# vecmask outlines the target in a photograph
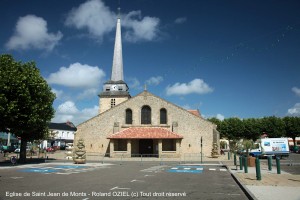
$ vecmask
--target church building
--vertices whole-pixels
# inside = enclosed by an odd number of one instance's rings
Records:
[[[94,152],[105,154],[110,157],[136,157],[141,155],[155,157],[182,158],[187,155],[200,155],[202,149],[203,156],[210,156],[214,143],[219,144],[219,134],[216,130],[216,126],[202,117],[198,110],[187,110],[163,99],[145,90],[133,97],[130,96],[128,86],[124,80],[123,73],[122,45],[121,36],[121,21],[119,16],[117,20],[115,42],[111,78],[112,79],[103,84],[103,90],[99,95],[99,114],[77,126],[74,144],[80,139],[84,140],[87,153]]]

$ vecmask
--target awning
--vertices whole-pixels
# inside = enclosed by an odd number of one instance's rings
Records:
[[[107,137],[109,139],[181,139],[184,137],[176,133],[170,131],[164,128],[150,127],[131,127],[118,132]]]

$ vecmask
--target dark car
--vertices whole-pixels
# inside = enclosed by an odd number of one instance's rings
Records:
[[[3,152],[5,153],[9,152],[8,153],[14,152],[17,147],[13,146],[3,146],[2,149]]]

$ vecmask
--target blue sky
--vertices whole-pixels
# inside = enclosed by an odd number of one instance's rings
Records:
[[[142,92],[145,84],[150,92],[187,109],[199,109],[204,117],[217,117],[221,119],[231,117],[249,118],[275,115],[281,117],[288,115],[299,116],[300,112],[300,1],[270,1],[266,0],[224,1],[218,0],[206,1],[192,0],[188,1],[178,0],[127,0],[120,3],[123,47],[124,78],[128,85],[132,96]],[[57,95],[54,105],[56,112],[53,122],[64,122],[68,120],[78,124],[98,113],[98,95],[101,91],[103,83],[110,79],[112,62],[118,0],[70,0],[62,1],[54,0],[48,1],[30,0],[26,1],[8,0],[1,0],[0,15],[1,24],[0,39],[0,54],[13,54],[15,60],[28,61],[35,61],[42,74]]]

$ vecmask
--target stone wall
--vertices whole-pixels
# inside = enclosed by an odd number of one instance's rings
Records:
[[[213,141],[213,132],[215,125],[200,117],[192,114],[186,110],[162,99],[146,91],[144,91],[138,95],[125,101],[114,107],[79,125],[75,136],[75,140],[82,138],[85,140],[86,148],[87,152],[99,152],[103,154],[106,153],[109,146],[109,139],[105,139],[116,131],[120,131],[131,126],[147,127],[151,126],[156,127],[163,127],[168,129],[183,136],[183,138],[179,147],[179,152],[182,157],[185,155],[199,154],[201,152],[200,145],[200,138],[203,138],[203,156],[209,156],[211,152]],[[145,105],[151,106],[151,125],[141,125],[141,108]],[[132,111],[133,119],[133,123],[129,125],[125,123],[125,111],[129,107]],[[167,124],[160,124],[160,109],[164,107],[167,111]],[[133,143],[132,153],[138,151],[136,144]],[[113,127],[117,125],[119,127]]]
[[[104,98],[100,99],[99,97],[99,114],[100,114],[105,111],[110,109],[111,107],[111,99],[115,99],[115,105],[117,105],[129,99],[127,98],[129,97],[120,97],[116,98]]]

